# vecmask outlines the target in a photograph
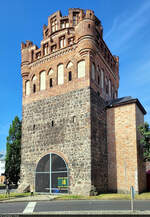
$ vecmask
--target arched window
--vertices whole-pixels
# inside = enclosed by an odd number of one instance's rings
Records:
[[[52,70],[54,69],[50,69],[48,73],[48,75],[52,75],[54,71]]]
[[[64,68],[63,64],[59,64],[61,65],[58,65],[58,85],[60,85],[64,83]]]
[[[37,92],[36,91],[36,84],[33,84],[33,93]]]
[[[30,81],[26,81],[25,86],[25,94],[26,96],[30,95]]]
[[[78,62],[78,78],[85,77],[85,60],[81,60],[83,61]]]
[[[38,163],[36,170],[35,181],[35,191],[38,192],[57,193],[68,193],[68,184],[69,186],[68,179],[68,167],[64,159],[58,155],[53,153],[51,153],[46,155],[42,158],[40,160]]]
[[[72,67],[73,65],[73,64],[70,60],[69,63],[68,63],[66,68],[68,69]]]
[[[62,48],[66,46],[66,41],[65,36],[62,36],[61,38],[60,36],[59,43],[60,48]]]
[[[53,82],[52,78],[50,78],[50,82],[49,85],[50,83],[50,88],[53,87]]]
[[[72,79],[72,74],[71,70],[68,74],[68,80],[71,81]]]
[[[32,79],[33,82],[35,82],[37,78],[35,75],[34,75]]]
[[[40,73],[40,90],[45,90],[46,88],[46,80],[45,71],[44,71]]]
[[[95,80],[95,76],[96,78],[95,73],[95,65],[96,64],[92,63],[91,68],[92,76],[92,80]]]

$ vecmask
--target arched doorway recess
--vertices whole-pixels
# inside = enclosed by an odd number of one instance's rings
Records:
[[[41,158],[37,165],[35,177],[35,190],[36,192],[55,193],[68,193],[68,167],[64,159],[58,155],[54,153],[50,153]]]

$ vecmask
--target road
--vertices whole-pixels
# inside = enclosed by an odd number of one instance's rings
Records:
[[[58,211],[56,212],[71,211],[98,211],[103,210],[107,211],[112,210],[130,210],[130,201],[102,201],[80,200],[76,200],[74,201],[45,201],[39,202],[41,201],[35,202],[18,202],[4,203],[0,203],[0,214],[4,214],[5,213],[9,214],[16,213],[25,213],[23,214],[30,213],[49,212],[53,212]],[[134,208],[141,211],[148,210],[150,211],[150,201],[135,201]]]

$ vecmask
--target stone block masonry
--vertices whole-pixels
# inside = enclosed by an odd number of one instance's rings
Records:
[[[30,184],[34,185],[35,181],[35,173],[37,164],[42,157],[47,154],[51,152],[57,153],[65,159],[68,164],[70,177],[69,180],[70,184],[70,188],[69,192],[75,194],[89,194],[91,186],[91,152],[90,143],[91,139],[90,122],[90,88],[76,90],[63,95],[52,97],[28,104],[23,106],[23,115],[22,132],[23,130],[22,139],[22,179],[26,184]],[[51,125],[53,120],[53,126]]]

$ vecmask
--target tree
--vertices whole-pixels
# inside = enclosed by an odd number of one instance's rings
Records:
[[[8,177],[9,182],[12,183],[17,184],[17,183],[20,178],[20,173],[21,155],[21,122],[17,116],[16,116],[12,122],[9,129],[9,135],[7,138],[7,143],[6,158],[5,173],[7,179]]]
[[[139,130],[141,135],[142,135],[140,142],[143,146],[144,150],[144,161],[150,161],[150,128],[148,123],[146,122],[145,121],[144,125],[139,126]]]

